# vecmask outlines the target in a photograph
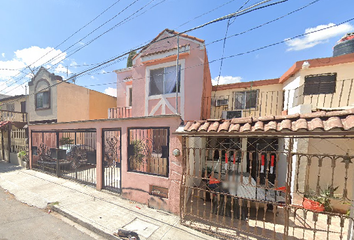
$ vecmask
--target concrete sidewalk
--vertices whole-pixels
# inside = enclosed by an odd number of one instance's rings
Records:
[[[29,205],[41,208],[46,208],[48,203],[53,203],[54,210],[77,222],[93,231],[100,234],[106,238],[114,239],[112,234],[119,229],[135,230],[141,239],[203,239],[216,239],[184,226],[180,224],[179,216],[148,208],[147,206],[120,198],[119,195],[112,194],[105,191],[98,191],[91,187],[36,171],[23,169],[21,167],[0,161],[0,186],[15,195],[16,199]]]

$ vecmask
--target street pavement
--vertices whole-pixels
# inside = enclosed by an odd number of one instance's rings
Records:
[[[0,186],[15,196],[16,199],[31,206],[44,209],[51,203],[57,203],[53,206],[53,210],[107,239],[117,239],[112,234],[120,229],[129,230],[137,232],[141,240],[149,239],[150,240],[173,240],[184,240],[193,239],[197,240],[216,239],[210,236],[181,225],[179,216],[165,212],[149,208],[145,205],[123,199],[117,194],[113,194],[106,191],[97,191],[95,188],[33,170],[27,170],[11,164],[0,161]],[[42,226],[37,224],[38,228]],[[56,239],[54,238],[45,238],[48,239]]]
[[[1,188],[0,189],[0,240],[6,240],[45,239],[74,239],[78,240],[95,239],[82,232],[76,228],[43,210],[33,207],[27,205],[17,201],[13,195]]]

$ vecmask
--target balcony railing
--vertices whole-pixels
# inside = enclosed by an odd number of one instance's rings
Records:
[[[132,108],[130,107],[119,107],[115,108],[109,108],[108,111],[108,118],[127,118],[132,117]]]
[[[354,105],[354,79],[346,79],[342,80],[337,80],[336,83],[335,90],[333,93],[325,94],[314,94],[304,95],[304,84],[295,89],[291,90],[287,90],[284,92],[285,100],[284,104],[285,110],[302,104],[311,105],[312,110],[325,109],[333,109],[346,107]]]
[[[27,113],[23,112],[19,112],[4,110],[0,110],[0,121],[4,121],[19,122],[27,122]]]

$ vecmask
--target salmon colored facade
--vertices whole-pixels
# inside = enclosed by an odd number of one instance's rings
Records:
[[[103,187],[103,159],[102,148],[103,150],[102,133],[104,129],[119,129],[121,132],[121,195],[125,198],[142,203],[146,204],[152,207],[175,213],[179,213],[180,203],[180,185],[182,177],[182,156],[174,156],[173,151],[175,149],[182,151],[181,137],[172,133],[179,127],[181,120],[178,115],[171,115],[169,116],[163,116],[119,119],[111,119],[58,123],[34,125],[29,126],[30,132],[41,131],[51,131],[54,129],[57,131],[77,129],[94,129],[96,133],[96,161],[96,177],[97,181],[96,188],[100,191]],[[128,130],[131,128],[140,128],[147,127],[149,128],[160,127],[168,128],[170,133],[169,136],[169,149],[168,153],[169,157],[168,172],[168,176],[166,177],[151,175],[143,173],[129,171],[128,166]],[[162,198],[151,194],[151,186],[156,186],[169,189],[167,198]],[[32,146],[32,138],[30,138],[29,146]],[[33,160],[31,156],[31,167],[32,167]],[[32,154],[32,150],[30,147],[30,157]]]
[[[171,114],[180,114],[183,120],[198,119],[206,119],[210,117],[211,78],[207,56],[204,41],[193,37],[182,34],[179,38],[179,57],[180,73],[179,92],[177,97],[175,91],[176,79],[176,71],[177,41],[176,32],[166,29],[155,38],[156,43],[152,44],[137,54],[133,59],[133,66],[125,69],[116,70],[117,76],[117,107],[126,107],[131,108],[131,117],[152,116]],[[156,86],[151,82],[156,75]],[[164,73],[154,75],[154,74],[159,71]],[[176,104],[176,98],[179,100]]]

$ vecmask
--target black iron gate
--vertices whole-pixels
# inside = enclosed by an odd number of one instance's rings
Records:
[[[117,192],[121,192],[121,129],[103,129],[102,136],[103,157],[102,161],[103,165],[103,187],[109,190]]]
[[[62,177],[71,179],[88,184],[96,185],[96,131],[93,129],[86,129],[82,130],[73,130],[51,131],[31,131],[32,166],[33,168]]]

